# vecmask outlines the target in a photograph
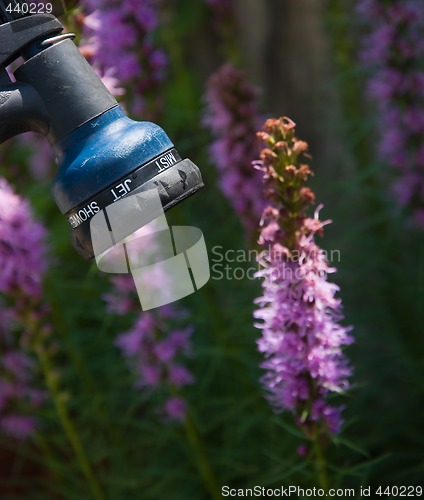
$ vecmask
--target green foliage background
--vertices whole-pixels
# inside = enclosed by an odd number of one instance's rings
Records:
[[[295,426],[290,415],[273,415],[259,384],[261,358],[254,345],[259,333],[252,325],[253,299],[260,294],[260,281],[211,279],[205,288],[180,302],[190,311],[189,322],[195,325],[194,358],[189,362],[197,382],[186,390],[191,417],[190,426],[163,423],[153,409],[155,395],[133,389],[131,375],[113,342],[117,334],[129,328],[135,318],[106,315],[102,294],[111,287],[107,278],[92,264],[84,262],[71,249],[68,226],[54,205],[50,195],[50,182],[16,181],[20,191],[31,199],[37,216],[48,225],[51,268],[46,281],[46,298],[51,305],[56,349],[52,357],[59,388],[105,497],[112,500],[141,499],[204,499],[212,497],[203,473],[206,466],[213,474],[217,486],[241,487],[293,485],[316,487],[315,465],[297,454],[296,448],[306,442]],[[394,209],[388,186],[387,168],[372,156],[373,121],[361,97],[365,75],[355,63],[360,32],[351,21],[350,2],[330,1],[327,6],[325,23],[334,62],[333,82],[340,96],[343,123],[339,135],[328,139],[339,141],[352,163],[340,173],[340,164],[312,165],[316,173],[313,183],[318,202],[324,202],[323,217],[334,219],[321,245],[342,252],[337,274],[331,276],[341,287],[347,324],[354,325],[355,344],[347,350],[355,370],[353,391],[340,400],[347,406],[345,431],[328,446],[327,455],[332,488],[389,485],[419,485],[424,476],[424,427],[423,423],[424,369],[424,235],[406,228],[405,221]],[[217,187],[217,174],[206,153],[210,138],[200,125],[205,76],[190,65],[190,41],[210,25],[209,14],[203,3],[180,0],[167,12],[171,21],[159,33],[159,41],[168,47],[171,57],[170,73],[164,90],[165,110],[160,122],[184,157],[188,157],[202,168],[206,189],[167,214],[170,224],[187,224],[201,227],[209,250],[218,244],[227,249],[246,248],[242,228],[230,206]],[[19,445],[3,435],[0,439],[1,480],[0,495],[1,499],[58,499],[81,500],[93,498],[58,418],[56,406],[50,401],[38,416],[42,426],[35,440]],[[25,151],[16,148],[8,152],[0,171],[7,179],[10,163],[25,165]],[[225,50],[221,47],[213,57],[224,60]],[[270,115],[276,114],[272,108],[264,110]]]

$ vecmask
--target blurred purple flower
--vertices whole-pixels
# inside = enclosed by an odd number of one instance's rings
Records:
[[[13,437],[20,440],[24,440],[31,436],[34,432],[37,425],[36,420],[33,416],[27,415],[11,414],[4,416],[0,416],[0,427],[4,432]]]
[[[258,92],[247,80],[245,74],[230,64],[225,64],[212,75],[208,82],[205,98],[207,106],[203,122],[210,130],[213,136],[213,141],[210,148],[211,161],[217,166],[219,174],[219,185],[243,223],[248,239],[257,227],[263,207],[263,202],[259,196],[261,183],[260,174],[251,168],[251,159],[257,157],[260,148],[256,139],[256,131],[259,127],[260,119],[257,107]]]
[[[0,346],[2,353],[0,361],[0,429],[18,439],[24,439],[34,432],[37,420],[31,415],[22,413],[23,409],[33,411],[40,407],[45,398],[45,393],[34,386],[34,362],[24,348],[25,339],[34,333],[26,330],[19,338],[14,331],[24,314],[30,311],[35,319],[43,314],[40,302],[42,295],[42,279],[47,267],[45,239],[46,233],[42,225],[35,221],[28,202],[16,194],[10,185],[4,179],[0,179],[0,265],[2,272],[0,276],[0,291],[6,299],[13,300],[13,307],[6,307],[3,301],[0,302]]]
[[[191,326],[183,328],[178,326],[186,317],[185,311],[181,310],[174,304],[167,305],[160,308],[140,313],[140,305],[132,275],[119,275],[112,278],[113,290],[103,296],[109,312],[123,315],[136,312],[137,316],[134,326],[128,331],[119,335],[115,343],[127,361],[135,376],[135,388],[144,390],[149,389],[160,393],[179,392],[184,387],[194,382],[193,376],[183,364],[187,357],[191,355],[191,337],[193,330]],[[160,243],[156,237],[159,227],[153,222],[134,233],[131,255],[134,264],[140,255],[144,266],[152,257],[156,261],[162,250]],[[167,288],[167,277],[162,270],[158,272],[154,270],[150,273],[145,272],[144,283],[154,294],[155,289]]]
[[[186,404],[183,398],[177,397],[170,397],[166,402],[163,409],[165,414],[170,420],[179,421],[183,421],[185,417],[186,413]]]
[[[137,113],[141,111],[145,113],[154,112],[154,107],[160,107],[161,100],[153,98],[154,104],[150,103],[149,94],[157,94],[157,86],[164,80],[167,63],[167,58],[164,52],[153,44],[153,35],[159,24],[158,12],[162,2],[157,0],[145,0],[141,2],[134,0],[126,0],[119,5],[112,0],[83,0],[82,5],[87,14],[84,18],[83,34],[84,39],[80,49],[94,66],[110,91],[116,96],[122,96],[125,91],[123,87],[127,87],[126,104],[132,112]]]
[[[308,456],[309,450],[307,446],[302,444],[297,447],[297,453],[300,457],[305,458]]]
[[[46,235],[44,227],[34,220],[30,207],[27,201],[16,194],[6,180],[0,178],[0,266],[2,270],[0,277],[0,291],[6,294],[18,291],[30,297],[41,297],[42,293],[41,285],[43,276],[47,266],[45,257],[46,249],[44,240]]]
[[[339,324],[342,319],[341,302],[335,295],[340,290],[336,285],[327,281],[327,274],[335,271],[329,264],[324,253],[315,242],[315,238],[330,221],[321,222],[318,216],[320,207],[316,210],[314,218],[307,218],[306,211],[314,201],[314,194],[304,185],[311,172],[308,166],[302,163],[307,151],[307,144],[295,138],[295,124],[287,118],[266,120],[263,130],[258,135],[267,145],[260,154],[261,160],[254,165],[262,172],[265,184],[264,196],[269,202],[263,213],[259,243],[267,246],[270,252],[259,257],[259,262],[263,267],[256,275],[262,278],[263,295],[255,301],[258,307],[254,314],[257,320],[256,327],[262,329],[262,335],[258,342],[258,348],[266,357],[261,366],[266,370],[262,382],[276,411],[288,410],[294,413],[300,426],[308,433],[313,423],[323,424],[331,433],[338,433],[342,422],[341,413],[342,408],[330,406],[326,399],[329,393],[341,393],[348,389],[351,370],[342,350],[343,346],[351,343],[352,339],[348,333],[350,329]]]
[[[420,0],[392,0],[388,2],[380,0],[361,0],[356,9],[367,32],[363,40],[361,61],[369,71],[367,86],[368,97],[376,103],[378,114],[379,141],[377,151],[380,157],[391,166],[394,178],[393,189],[399,206],[411,213],[411,221],[417,227],[424,229],[421,214],[424,208],[424,166],[420,159],[420,151],[424,129],[424,73],[422,63],[424,59],[424,9]]]
[[[37,133],[29,132],[31,133],[22,134],[12,139],[16,147],[27,151],[28,155],[26,163],[27,167],[32,178],[39,180],[44,180],[52,177],[54,162],[54,154],[52,149],[46,138]],[[20,171],[20,176],[22,179],[22,171]]]
[[[122,96],[125,94],[125,90],[123,89],[119,80],[116,76],[116,68],[110,68],[105,70],[101,77],[103,83],[112,95],[116,96]]]
[[[165,389],[165,393],[169,392],[169,387],[180,390],[185,386],[193,383],[194,379],[189,370],[182,364],[191,351],[191,343],[190,338],[194,329],[190,327],[174,331],[168,321],[180,315],[178,310],[173,315],[168,306],[162,315],[161,310],[152,312],[150,311],[142,313],[131,330],[119,335],[116,340],[116,344],[128,362],[136,377],[135,386],[142,389],[150,388],[156,390],[160,388]],[[174,400],[172,398],[165,404],[165,408],[169,407],[168,416],[179,420],[182,416],[182,406],[178,405],[179,411],[171,401],[183,401],[180,396]]]
[[[192,375],[186,367],[181,365],[171,365],[168,369],[168,374],[169,380],[173,386],[179,389],[194,382],[194,379]]]

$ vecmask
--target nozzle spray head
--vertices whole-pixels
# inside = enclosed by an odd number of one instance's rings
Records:
[[[72,230],[72,242],[78,253],[88,260],[94,256],[90,233],[90,220],[95,214],[136,190],[140,192],[154,188],[158,190],[164,211],[203,187],[200,171],[190,160],[181,158],[166,133],[157,125],[147,122],[137,122],[129,119],[71,40],[72,34],[61,35],[63,27],[53,15],[41,14],[12,20],[0,26],[0,123],[0,143],[17,134],[31,130],[44,134],[55,151],[59,167],[53,183],[53,197],[60,210],[67,218]],[[21,54],[25,61],[14,73],[17,82],[12,83],[6,75],[5,67]]]

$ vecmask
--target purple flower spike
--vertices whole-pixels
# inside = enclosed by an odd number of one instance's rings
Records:
[[[84,27],[83,32],[84,40],[80,48],[83,55],[89,59],[112,94],[116,96],[122,96],[129,90],[126,96],[126,102],[131,112],[138,114],[145,114],[161,106],[161,100],[157,98],[157,87],[164,81],[167,58],[164,52],[153,44],[153,34],[159,24],[158,14],[163,0],[127,0],[119,4],[113,0],[82,0],[81,4],[87,13],[83,19]]]
[[[263,267],[256,275],[262,278],[263,295],[254,302],[258,305],[254,315],[257,321],[255,325],[263,333],[258,341],[258,349],[265,357],[262,367],[265,371],[262,382],[276,411],[289,410],[296,416],[296,420],[308,436],[313,423],[318,423],[332,433],[338,433],[342,423],[341,408],[334,408],[326,401],[329,393],[342,393],[348,389],[351,370],[343,352],[343,347],[351,343],[350,328],[340,325],[342,319],[341,302],[337,297],[338,287],[327,280],[327,275],[335,271],[329,264],[325,254],[315,242],[315,238],[330,221],[319,221],[319,206],[311,219],[305,212],[314,201],[314,194],[304,185],[311,172],[302,159],[307,157],[308,144],[295,138],[295,124],[287,118],[266,120],[263,130],[257,134],[268,145],[261,151],[260,161],[254,162],[255,168],[262,172],[265,185],[264,194],[269,204],[264,210],[261,222],[259,243],[269,248],[268,255],[257,260]]]
[[[13,300],[13,308],[7,308],[0,298],[0,347],[2,354],[0,358],[0,429],[14,438],[22,440],[28,438],[36,429],[36,418],[24,411],[36,411],[45,400],[44,392],[36,388],[34,382],[34,362],[24,348],[23,336],[16,336],[15,327],[24,315],[32,314],[33,321],[40,318],[44,315],[44,308],[40,303],[42,295],[42,279],[47,267],[45,239],[46,233],[44,227],[34,220],[29,203],[17,194],[5,180],[0,178],[0,269],[0,292],[6,297]],[[26,337],[31,341],[35,333],[24,324]]]
[[[27,296],[41,297],[42,292],[41,281],[46,268],[45,254],[46,250],[44,241],[46,234],[44,227],[34,220],[28,202],[16,194],[11,187],[5,180],[0,178],[0,265],[2,270],[0,274],[0,292],[9,293],[16,290],[20,290]]]
[[[207,107],[203,122],[210,130],[214,139],[210,149],[211,160],[217,167],[219,174],[219,184],[223,193],[227,198],[242,221],[249,239],[257,227],[263,207],[263,202],[257,193],[261,184],[260,173],[251,169],[251,159],[258,156],[259,146],[255,136],[261,120],[257,108],[258,91],[247,81],[245,74],[230,64],[225,64],[210,77],[208,84],[205,98]]]
[[[367,95],[376,105],[378,120],[377,124],[379,136],[376,151],[379,156],[391,169],[394,196],[400,208],[406,209],[412,225],[424,230],[422,215],[424,208],[424,168],[422,139],[424,135],[424,74],[422,62],[424,58],[424,10],[421,0],[394,0],[387,2],[380,0],[361,0],[358,5],[357,12],[367,32],[364,38],[361,54],[361,61],[368,70]]]
[[[147,389],[158,391],[164,390],[168,394],[170,387],[176,392],[181,391],[184,387],[194,382],[194,377],[183,363],[191,351],[191,335],[194,330],[190,327],[183,329],[173,329],[170,322],[182,316],[180,311],[174,307],[167,306],[157,311],[150,311],[142,313],[131,330],[118,336],[116,343],[135,375],[135,387],[142,390]],[[184,399],[180,396],[172,397],[165,403],[164,412],[167,417],[174,420],[182,420],[185,413],[185,406]]]

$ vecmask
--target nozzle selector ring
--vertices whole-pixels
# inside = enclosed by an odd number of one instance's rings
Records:
[[[39,45],[42,47],[49,45],[53,45],[55,43],[68,39],[74,39],[76,35],[73,33],[67,33],[59,35],[43,40]]]

